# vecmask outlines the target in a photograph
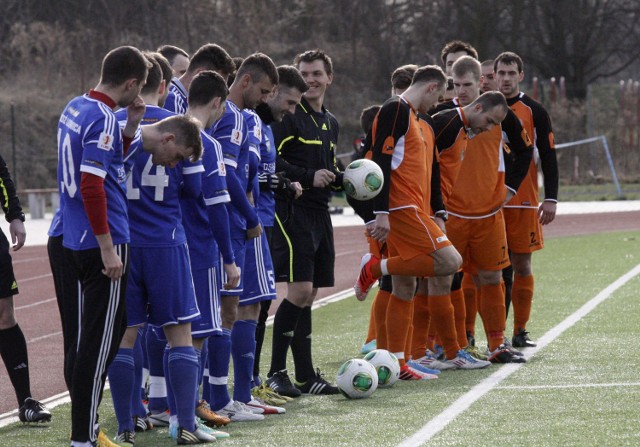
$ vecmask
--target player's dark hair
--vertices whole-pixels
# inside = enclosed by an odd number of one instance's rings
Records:
[[[486,60],[481,62],[481,67],[485,67],[489,66],[493,68],[494,64],[494,60],[492,59],[488,59]]]
[[[171,66],[174,63],[176,56],[181,55],[189,58],[189,54],[184,50],[178,47],[171,45],[161,45],[156,51],[165,57],[168,61]]]
[[[447,81],[447,77],[443,71],[439,66],[433,65],[426,65],[428,66],[423,66],[417,69],[413,77],[411,85],[422,83],[436,82],[440,86],[445,86]]]
[[[227,86],[230,87],[233,83],[235,80],[237,71],[242,64],[244,60],[244,58],[237,56],[232,58],[235,66],[235,69],[233,73],[229,74],[228,78],[227,79]]]
[[[226,100],[229,90],[223,77],[214,71],[208,70],[199,73],[194,77],[189,87],[188,96],[188,102],[189,106],[202,106],[208,104],[214,97],[220,97],[222,101]]]
[[[155,93],[158,89],[163,78],[162,70],[158,62],[154,57],[152,53],[148,52],[143,52],[144,56],[151,65],[151,68],[149,69],[145,84],[141,90],[141,94]]]
[[[190,61],[187,71],[191,73],[198,69],[211,70],[227,75],[234,73],[235,67],[233,60],[223,48],[216,44],[209,43],[202,46],[195,52]]]
[[[162,132],[167,132],[175,135],[175,141],[176,145],[184,146],[193,149],[193,155],[190,157],[191,161],[196,161],[201,158],[203,150],[201,137],[199,123],[196,119],[188,115],[178,115],[166,118],[158,122],[158,130]]]
[[[152,65],[145,57],[141,51],[134,47],[130,46],[122,46],[109,51],[102,61],[101,77],[100,82],[104,84],[116,86],[120,85],[130,79],[134,78],[141,82],[144,81],[148,71]]]
[[[454,63],[451,68],[453,74],[459,77],[465,76],[466,74],[471,73],[475,81],[479,82],[481,75],[481,66],[477,59],[475,59],[469,56],[463,56],[458,59]]]
[[[265,74],[274,85],[278,85],[278,73],[275,65],[270,57],[262,53],[255,53],[244,59],[236,74],[237,80],[246,74],[250,75],[253,82],[260,82]]]
[[[497,91],[490,91],[482,94],[474,101],[470,105],[471,108],[477,104],[481,104],[485,112],[497,106],[501,106],[506,113],[509,108],[505,97],[501,92]]]
[[[406,90],[411,84],[414,75],[416,71],[419,67],[414,64],[408,64],[399,67],[395,69],[391,76],[391,80],[392,88]]]
[[[277,67],[278,76],[279,80],[279,86],[287,88],[294,88],[303,93],[307,91],[309,87],[304,80],[298,69],[293,66],[289,65],[282,65]]]
[[[518,71],[521,74],[523,70],[523,62],[521,58],[516,53],[512,52],[503,52],[496,57],[494,61],[494,72],[497,72],[497,67],[499,62],[500,62],[506,65],[515,64],[517,65]]]
[[[446,58],[449,53],[454,53],[463,51],[473,58],[478,59],[478,54],[476,49],[470,44],[466,42],[458,40],[454,40],[447,43],[443,48],[441,52],[441,59],[444,65],[446,65]]]
[[[360,122],[361,128],[365,134],[369,134],[373,125],[374,120],[379,111],[381,107],[380,105],[373,105],[363,109],[360,116]]]
[[[162,78],[165,82],[166,87],[168,90],[172,77],[173,79],[173,73],[170,62],[161,53],[157,52],[153,52],[152,55],[156,61],[159,65],[162,71]]]
[[[312,62],[316,60],[322,60],[325,68],[325,72],[329,75],[333,73],[333,67],[331,58],[324,52],[319,49],[305,51],[295,56],[293,63],[294,66],[299,69],[300,62],[304,62],[308,63]]]

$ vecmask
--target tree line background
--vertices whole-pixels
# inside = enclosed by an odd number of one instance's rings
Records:
[[[640,79],[640,2],[633,0],[525,0],[497,1],[455,0],[52,0],[3,0],[4,12],[0,19],[0,153],[11,164],[13,143],[17,161],[14,170],[20,189],[55,187],[57,155],[56,130],[60,112],[69,99],[93,87],[98,81],[101,59],[110,48],[125,44],[153,50],[162,44],[174,44],[192,53],[204,43],[213,42],[222,45],[232,56],[245,56],[258,50],[271,56],[276,64],[290,63],[297,52],[320,47],[333,57],[335,77],[325,102],[341,123],[339,153],[351,153],[354,139],[359,135],[359,113],[364,107],[384,102],[390,94],[390,74],[397,66],[409,63],[440,64],[440,48],[451,39],[468,40],[479,52],[480,60],[489,59],[506,50],[515,51],[525,59],[525,90],[534,76],[540,78],[541,98],[552,114],[556,141],[569,141],[606,133],[620,177],[635,180],[640,162],[638,82],[630,81],[630,89],[620,88],[619,79]],[[586,151],[570,149],[560,154],[562,182],[581,182],[608,173],[603,157],[593,149]],[[553,77],[566,79],[566,96],[551,103],[546,82]],[[576,164],[576,158],[589,157],[586,162]],[[15,120],[10,119],[12,103]]]

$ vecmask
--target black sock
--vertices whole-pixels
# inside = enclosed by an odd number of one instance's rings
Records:
[[[3,360],[16,394],[19,406],[22,406],[26,398],[31,397],[30,386],[28,363],[27,347],[24,335],[18,324],[8,329],[0,330],[0,354]]]
[[[506,318],[508,315],[511,303],[511,295],[513,283],[513,268],[511,265],[503,269],[502,274],[505,287],[505,298]]]
[[[256,328],[256,346],[254,362],[254,366],[253,373],[254,377],[260,375],[260,357],[263,344],[264,340],[266,325],[266,321],[268,317],[268,312],[270,308],[272,301],[270,300],[260,302],[260,312]]]
[[[293,337],[294,332],[303,309],[296,306],[285,298],[280,305],[275,315],[274,320],[271,367],[268,376],[270,376],[279,371],[286,369],[286,363],[287,353]]]
[[[303,308],[295,331],[291,346],[295,367],[295,377],[297,381],[303,383],[316,376],[312,361],[311,344],[312,326],[311,311],[311,307],[308,306]]]

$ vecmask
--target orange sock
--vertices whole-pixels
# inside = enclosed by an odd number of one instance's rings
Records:
[[[413,299],[413,333],[411,339],[411,348],[410,352],[413,359],[417,359],[422,357],[425,355],[427,347],[427,341],[430,322],[429,300],[427,295],[416,294]]]
[[[426,277],[430,277],[435,275],[434,266],[434,260],[430,255],[423,254],[410,259],[411,260],[403,260],[401,257],[397,256],[387,259],[386,265],[388,273],[392,275]],[[374,276],[376,275],[378,266],[374,266],[372,270]]]
[[[514,336],[518,331],[520,329],[526,329],[526,325],[530,317],[532,303],[534,291],[534,279],[533,275],[527,276],[521,276],[516,274],[514,277],[512,292],[512,300],[514,323]]]
[[[458,345],[462,348],[467,346],[468,342],[466,335],[466,313],[464,297],[462,289],[451,291],[451,301],[454,311],[454,316]]]
[[[475,325],[478,308],[476,300],[476,287],[473,281],[472,275],[465,273],[462,280],[462,289],[464,297],[466,314],[465,321],[465,326],[466,332],[470,332],[473,337],[475,334]]]
[[[398,357],[401,366],[405,365],[404,351],[409,328],[411,320],[411,301],[405,301],[391,294],[387,311],[386,318],[388,350]]]
[[[384,290],[378,290],[373,305],[373,309],[375,316],[374,320],[376,327],[375,329],[376,333],[376,346],[380,349],[388,349],[387,331],[386,320],[388,306],[391,293]]]
[[[442,341],[445,353],[447,359],[451,359],[455,358],[460,347],[457,341],[454,316],[454,309],[451,303],[451,299],[449,294],[445,295],[429,295],[429,308],[432,319],[432,325],[436,326],[436,330]]]
[[[365,343],[368,343],[376,339],[376,335],[375,312],[375,301],[378,297],[377,293],[371,306],[369,323],[368,330],[366,338]]]
[[[494,351],[504,340],[504,332],[506,324],[504,296],[503,288],[501,284],[485,285],[481,286],[482,299],[481,302],[482,310],[481,315],[483,318],[490,351]]]
[[[410,319],[409,328],[407,334],[407,338],[406,338],[404,351],[405,355],[405,360],[408,361],[411,357],[411,345],[414,332],[413,318],[415,305],[413,298],[411,301]]]

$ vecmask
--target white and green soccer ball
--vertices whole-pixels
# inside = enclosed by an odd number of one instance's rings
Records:
[[[369,397],[378,388],[378,375],[376,370],[373,365],[366,361],[361,359],[352,359],[347,361],[339,368],[336,383],[341,393],[346,397],[350,399],[357,399]]]
[[[372,364],[377,371],[378,377],[378,386],[381,388],[386,387],[390,387],[399,380],[400,370],[400,365],[397,357],[392,353],[383,349],[377,349],[368,353],[363,359]]]
[[[363,201],[371,199],[378,195],[382,188],[384,183],[384,177],[381,169],[374,161],[367,159],[361,159],[351,162],[344,171],[343,182],[343,186],[346,194],[355,199]]]

